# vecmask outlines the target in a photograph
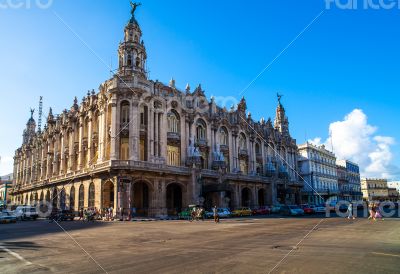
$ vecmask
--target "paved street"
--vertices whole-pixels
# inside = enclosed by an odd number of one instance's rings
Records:
[[[261,219],[249,218],[224,220],[218,225],[210,221],[198,222],[174,221],[93,223],[67,222],[60,223],[69,234],[65,233],[57,224],[44,221],[28,222],[6,225],[0,225],[0,268],[2,273],[102,273],[102,268],[109,273],[267,273],[276,266],[273,273],[397,273],[400,262],[400,233],[399,218],[375,222],[364,219],[351,220],[335,218],[325,219],[311,218],[271,218]],[[321,223],[308,236],[304,238],[317,223]],[[101,267],[94,262],[85,251],[99,263]],[[72,240],[69,235],[75,239],[77,243]],[[300,242],[299,246],[293,249]]]

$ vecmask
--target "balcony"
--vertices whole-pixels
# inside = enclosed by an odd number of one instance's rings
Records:
[[[195,143],[195,145],[199,146],[200,147],[207,147],[207,140],[205,139],[197,139]]]
[[[180,142],[180,133],[176,132],[167,132],[167,136],[168,142],[176,143]]]

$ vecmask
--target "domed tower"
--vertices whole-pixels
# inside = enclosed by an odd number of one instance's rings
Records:
[[[26,125],[26,129],[24,129],[23,134],[23,144],[27,144],[35,135],[36,127],[36,123],[33,117],[34,111],[34,109],[31,109],[31,116]]]
[[[289,124],[287,116],[286,118],[285,110],[282,104],[281,103],[281,99],[283,95],[277,94],[278,100],[278,105],[276,111],[276,116],[274,122],[274,128],[278,130],[280,133],[285,134],[289,134]]]
[[[118,72],[120,76],[130,76],[135,75],[146,79],[146,62],[147,56],[146,51],[142,37],[142,32],[134,14],[137,7],[142,4],[132,3],[131,1],[131,17],[129,21],[125,27],[124,34],[124,41],[120,43],[118,52],[119,56],[119,70]]]

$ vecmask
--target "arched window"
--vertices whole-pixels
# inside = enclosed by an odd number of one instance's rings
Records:
[[[136,67],[138,67],[139,69],[140,65],[140,58],[138,57],[136,57]]]
[[[242,150],[246,150],[247,148],[246,137],[242,132],[239,136],[239,148]]]
[[[128,54],[127,62],[127,66],[130,67],[132,66],[132,58],[131,54]]]
[[[125,101],[121,102],[121,124],[123,125],[129,123],[130,120],[129,117],[130,108],[129,103],[128,101]]]
[[[70,197],[69,206],[70,210],[74,211],[75,209],[75,188],[76,187],[72,186],[70,191],[70,195],[69,199]]]
[[[220,141],[220,145],[223,145],[227,146],[228,144],[228,134],[226,128],[222,127],[221,126],[219,140]]]
[[[202,120],[198,120],[196,130],[196,135],[197,141],[205,141],[206,139],[206,125],[204,121]]]
[[[84,186],[82,185],[80,185],[79,190],[78,205],[79,209],[85,208],[84,207]]]
[[[261,147],[259,143],[257,141],[255,145],[255,150],[256,154],[259,154],[260,156],[261,152]]]
[[[95,205],[95,188],[94,183],[91,183],[89,186],[89,190],[88,203],[88,207],[93,208]]]
[[[174,111],[170,111],[172,112],[168,113],[168,132],[179,133],[180,129],[179,131],[180,126],[179,119],[179,115]]]

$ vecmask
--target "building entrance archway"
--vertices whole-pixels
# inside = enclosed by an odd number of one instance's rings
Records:
[[[183,203],[182,188],[179,184],[173,183],[167,186],[166,196],[166,200],[167,214],[171,216],[174,216],[181,212]]]
[[[149,187],[147,183],[142,181],[141,181],[134,183],[134,184],[132,188],[131,199],[132,206],[136,209],[136,216],[142,216],[147,217],[149,214],[150,191]]]
[[[265,191],[262,187],[262,189],[259,189],[258,192],[258,205],[261,206],[265,206]]]
[[[246,187],[242,189],[241,198],[242,206],[245,207],[250,207],[251,203],[251,190],[248,188]]]
[[[103,191],[102,196],[103,200],[102,204],[102,208],[110,208],[110,207],[114,208],[114,183],[110,181],[107,181],[103,186]]]

